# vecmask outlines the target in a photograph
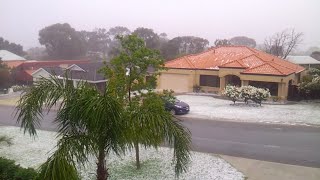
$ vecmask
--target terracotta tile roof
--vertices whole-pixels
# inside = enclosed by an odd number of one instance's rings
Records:
[[[280,75],[287,75],[305,70],[303,67],[258,50],[251,48],[243,46],[226,46],[222,47],[213,48],[198,54],[184,56],[170,61],[166,62],[165,66],[168,68],[196,69],[213,69],[217,70],[220,68],[244,68],[243,74],[257,74]]]
[[[37,70],[25,70],[25,71],[27,74],[32,76],[32,73],[36,71]]]
[[[14,60],[10,61],[3,61],[9,68],[13,68],[18,66],[24,63],[26,61],[22,60]]]

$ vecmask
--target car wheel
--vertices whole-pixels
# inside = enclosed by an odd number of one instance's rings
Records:
[[[170,112],[172,115],[176,115],[176,111],[173,109],[171,109]]]

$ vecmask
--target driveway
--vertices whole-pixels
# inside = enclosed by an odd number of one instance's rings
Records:
[[[234,106],[233,102],[227,100],[214,98],[209,96],[185,95],[178,95],[177,98],[189,104],[190,106],[190,112],[182,117],[198,118],[209,119],[213,120],[216,119],[221,119],[229,121],[246,122],[253,122],[274,123],[278,124],[303,125],[320,125],[320,103],[313,102],[301,102],[293,104],[264,104],[260,107],[255,104],[251,104],[247,105],[242,102],[237,102]]]

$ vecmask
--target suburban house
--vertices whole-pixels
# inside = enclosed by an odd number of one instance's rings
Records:
[[[0,50],[0,59],[3,61],[17,61],[17,60],[21,61],[25,61],[26,59],[11,52],[6,50]]]
[[[9,61],[5,63],[9,66],[9,67],[13,69],[14,76],[14,80],[16,84],[32,84],[33,80],[32,73],[39,69],[39,68],[50,67],[59,67],[66,68],[73,64],[78,63],[76,64],[88,63],[91,61],[87,60],[58,60],[44,61],[28,60],[26,61]]]
[[[92,85],[97,87],[100,90],[104,90],[106,85],[107,80],[105,78],[99,71],[104,65],[104,63],[102,62],[92,62],[90,63],[85,63],[73,64],[67,67],[62,67],[58,66],[54,67],[46,67],[40,68],[34,72],[32,73],[33,81],[34,82],[38,81],[41,78],[48,78],[51,76],[57,76],[59,79],[64,80],[68,77],[69,81],[73,81],[72,82],[75,88],[78,84],[81,81],[85,81]]]
[[[317,60],[310,56],[288,56],[286,59],[291,62],[297,64],[298,64],[308,69],[313,68],[320,67],[320,61]]]
[[[270,89],[271,95],[284,99],[288,97],[289,88],[293,88],[300,80],[304,72],[305,68],[261,51],[249,47],[241,46],[224,46],[209,49],[201,53],[183,56],[165,63],[166,71],[162,71],[158,81],[158,89],[171,89],[177,92],[192,92],[196,88],[200,88],[202,92],[217,93],[221,93],[228,84],[239,86],[244,86],[249,85],[266,88]]]

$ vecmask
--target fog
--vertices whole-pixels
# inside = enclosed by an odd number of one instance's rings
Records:
[[[127,27],[132,30],[138,27],[145,27],[154,29],[158,33],[166,32],[169,38],[186,35],[190,35],[202,37],[208,39],[212,45],[216,38],[230,38],[234,36],[242,35],[254,38],[258,43],[262,43],[264,38],[287,28],[295,28],[296,30],[304,33],[303,43],[299,48],[306,48],[310,46],[320,46],[320,25],[319,21],[320,13],[319,9],[320,5],[320,0],[226,0],[222,1],[206,0],[120,0],[113,1],[101,0],[5,0],[0,0],[0,36],[12,42],[18,43],[24,46],[24,49],[40,45],[38,41],[38,33],[40,29],[55,23],[68,23],[77,30],[93,30],[95,27],[108,28],[119,25]]]

